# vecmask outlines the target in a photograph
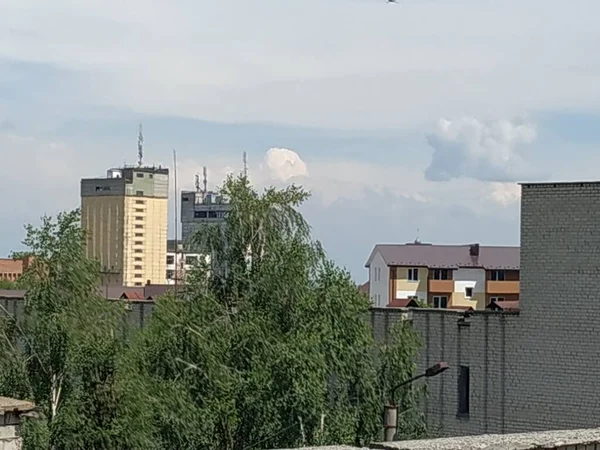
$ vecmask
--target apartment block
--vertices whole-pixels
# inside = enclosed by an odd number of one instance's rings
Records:
[[[462,245],[435,245],[418,242],[394,245],[376,245],[366,264],[369,271],[369,295],[375,307],[395,307],[404,305],[408,299],[428,304],[435,308],[475,309],[482,310],[491,302],[519,301],[519,277],[520,249],[516,247],[502,247],[482,246],[478,244]]]
[[[166,276],[167,284],[172,285],[176,283],[185,283],[185,277],[187,272],[200,262],[203,255],[199,253],[186,251],[183,245],[182,241],[169,240],[167,243],[166,266]]]
[[[7,281],[14,282],[18,280],[18,279],[28,267],[31,261],[31,258],[25,258],[18,259],[6,258],[0,258],[0,281]]]
[[[168,199],[168,169],[159,167],[126,167],[108,170],[106,178],[81,179],[81,194],[82,226],[87,232],[87,256],[100,261],[103,285],[140,286],[147,284],[166,284],[167,205]]]
[[[190,247],[193,236],[200,226],[207,224],[223,224],[227,214],[231,207],[222,196],[215,192],[211,191],[198,190],[194,191],[183,191],[181,194],[181,210],[182,240],[186,249]]]

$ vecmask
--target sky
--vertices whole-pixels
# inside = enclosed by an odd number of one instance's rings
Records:
[[[247,151],[250,177],[259,190],[270,185],[303,184],[313,195],[302,209],[331,258],[348,269],[357,282],[368,278],[364,265],[374,244],[415,241],[456,244],[519,245],[519,181],[598,180],[600,129],[600,54],[595,50],[600,39],[600,2],[589,0],[398,0],[398,4],[386,4],[385,0],[257,0],[249,1],[167,0],[118,2],[114,0],[0,0],[0,191],[6,211],[0,217],[0,257],[20,248],[26,223],[38,223],[40,216],[78,207],[80,178],[105,175],[107,168],[136,162],[138,125],[143,123],[146,163],[173,167],[173,148],[177,151],[179,188],[193,189],[194,175],[208,166],[209,188],[218,186],[226,174],[242,170],[242,153]],[[173,196],[170,208],[170,236],[175,231]]]

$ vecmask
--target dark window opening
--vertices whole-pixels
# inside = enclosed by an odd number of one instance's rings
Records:
[[[450,278],[450,271],[447,269],[434,269],[433,272],[433,277],[431,277],[435,280],[449,280]]]
[[[210,218],[218,218],[217,211],[209,211],[208,216]]]
[[[153,179],[153,174],[149,174],[149,178],[152,179]]]
[[[142,196],[144,195],[144,191],[139,190],[141,191],[136,191],[136,196]]]
[[[143,275],[141,274],[134,274],[134,278],[142,278]]]
[[[206,218],[207,216],[207,212],[205,211],[195,211],[194,213],[194,217],[197,218]]]
[[[446,309],[448,304],[448,297],[446,296],[434,296],[433,299],[433,304],[434,308]]]
[[[141,282],[137,282],[133,284],[135,285],[134,286],[138,287],[143,285],[142,284]]]
[[[135,227],[137,229],[143,229],[143,225],[141,224],[136,224]]]
[[[495,270],[491,272],[491,278],[490,276],[491,281],[505,281],[505,272],[502,270]]]
[[[174,275],[174,270],[167,270],[166,273],[166,278],[169,279],[173,279]]]
[[[167,255],[166,263],[169,265],[170,265],[174,264],[174,256],[172,255]]]
[[[197,262],[197,258],[194,256],[186,256],[185,260],[185,264],[190,265],[192,265],[196,263]]]
[[[461,365],[459,369],[458,386],[458,415],[462,415],[464,416],[469,415],[470,405],[470,374],[469,367]]]
[[[408,280],[411,281],[418,281],[419,277],[418,278],[419,272],[418,268],[410,268],[412,269],[408,269]]]
[[[139,178],[143,178],[144,176],[144,174],[142,173],[138,173],[135,175]]]
[[[190,200],[189,199],[188,197],[182,197],[182,201],[186,202]]]
[[[471,298],[473,294],[473,289],[472,287],[469,287],[465,288],[465,295],[467,298]]]

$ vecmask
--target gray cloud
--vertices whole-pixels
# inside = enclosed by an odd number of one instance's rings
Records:
[[[431,181],[446,181],[458,178],[466,178],[484,181],[505,182],[534,177],[534,172],[526,167],[526,149],[537,137],[535,128],[530,124],[503,120],[485,123],[469,116],[456,120],[440,120],[436,130],[427,136],[427,142],[434,150],[431,162],[425,171],[425,178]]]

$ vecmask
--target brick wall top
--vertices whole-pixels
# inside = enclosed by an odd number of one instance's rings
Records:
[[[581,429],[583,430],[553,431],[499,435],[484,435],[464,437],[406,441],[389,443],[373,444],[371,448],[405,450],[479,450],[483,448],[492,448],[496,450],[506,450],[561,449],[570,446],[584,446],[600,444],[600,429]]]

